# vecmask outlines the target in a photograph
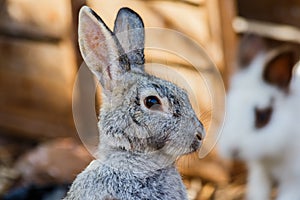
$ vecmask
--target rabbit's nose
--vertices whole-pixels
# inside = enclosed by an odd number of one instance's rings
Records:
[[[196,136],[199,141],[202,141],[203,137],[201,133],[197,133]]]
[[[199,127],[198,127],[196,132],[196,136],[199,141],[202,141],[204,139],[205,135],[205,131],[203,127],[203,126]]]

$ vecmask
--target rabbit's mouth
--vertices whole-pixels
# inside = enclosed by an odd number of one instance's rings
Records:
[[[200,148],[201,144],[201,140],[197,137],[196,136],[192,142],[191,147],[190,145],[191,151],[191,153],[196,151]]]
[[[205,135],[205,132],[202,127],[200,128],[198,128],[196,132],[195,136],[191,144],[190,149],[191,147],[191,152],[193,152],[197,151],[200,147],[202,143],[203,139]]]

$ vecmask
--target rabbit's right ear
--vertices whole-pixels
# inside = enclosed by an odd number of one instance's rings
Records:
[[[145,39],[144,26],[143,22],[141,18],[137,13],[130,9],[125,7],[125,8],[120,9],[117,15],[115,22],[114,28],[114,32],[126,54],[129,59],[132,70],[144,71],[144,62],[145,64],[144,55],[144,41]]]
[[[264,40],[260,37],[256,35],[252,34],[247,34],[243,36],[240,42],[238,53],[238,63],[239,67],[244,68],[248,66],[258,53],[265,50],[265,44]]]
[[[116,85],[117,80],[120,80],[125,72],[130,70],[130,64],[128,59],[119,43],[117,39],[111,31],[105,24],[102,20],[93,10],[86,6],[84,6],[80,9],[79,16],[79,25],[78,29],[80,50],[84,60],[89,68],[97,77],[101,84],[103,89],[107,91],[111,91]]]

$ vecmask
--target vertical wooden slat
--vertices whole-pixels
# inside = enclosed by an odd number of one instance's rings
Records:
[[[232,22],[236,15],[236,8],[235,1],[233,0],[217,0],[219,5],[220,21],[221,28],[222,42],[222,50],[224,57],[224,67],[223,76],[225,84],[225,86],[228,86],[228,81],[231,74],[234,70],[234,64],[236,53],[237,40],[237,36],[233,29],[232,24]]]
[[[224,66],[224,58],[222,50],[222,34],[221,21],[220,17],[218,0],[207,0],[206,3],[206,10],[208,17],[208,27],[210,36],[210,40],[208,45],[207,48],[209,51],[210,55],[217,66],[221,72],[223,72]]]
[[[78,30],[77,32],[78,26],[78,14],[81,7],[86,4],[86,0],[71,0],[70,3],[71,3],[72,15],[72,31],[71,33],[73,41],[74,46],[74,50],[76,58],[77,67],[79,68],[79,67],[83,61],[81,55],[79,51],[78,38]]]

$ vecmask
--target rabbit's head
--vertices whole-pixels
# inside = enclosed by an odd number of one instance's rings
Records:
[[[296,115],[294,111],[298,106],[295,99],[295,92],[291,83],[293,73],[293,69],[296,63],[296,51],[290,47],[282,47],[271,50],[267,50],[264,40],[258,36],[252,35],[247,35],[241,41],[239,52],[239,59],[238,63],[239,67],[239,71],[233,76],[227,98],[227,116],[222,135],[219,144],[219,151],[222,156],[229,158],[247,160],[256,160],[272,158],[281,155],[292,137],[290,133],[294,131]]]
[[[85,62],[89,68],[98,79],[102,87],[102,94],[103,98],[100,113],[99,127],[100,137],[100,148],[141,153],[158,152],[167,156],[177,156],[195,151],[199,148],[204,135],[204,130],[202,124],[197,118],[190,104],[188,96],[184,90],[169,82],[147,74],[144,70],[144,26],[142,21],[138,14],[128,8],[122,8],[118,13],[116,18],[113,32],[109,29],[98,15],[88,7],[84,7],[80,10],[79,19],[79,39],[80,49]]]

